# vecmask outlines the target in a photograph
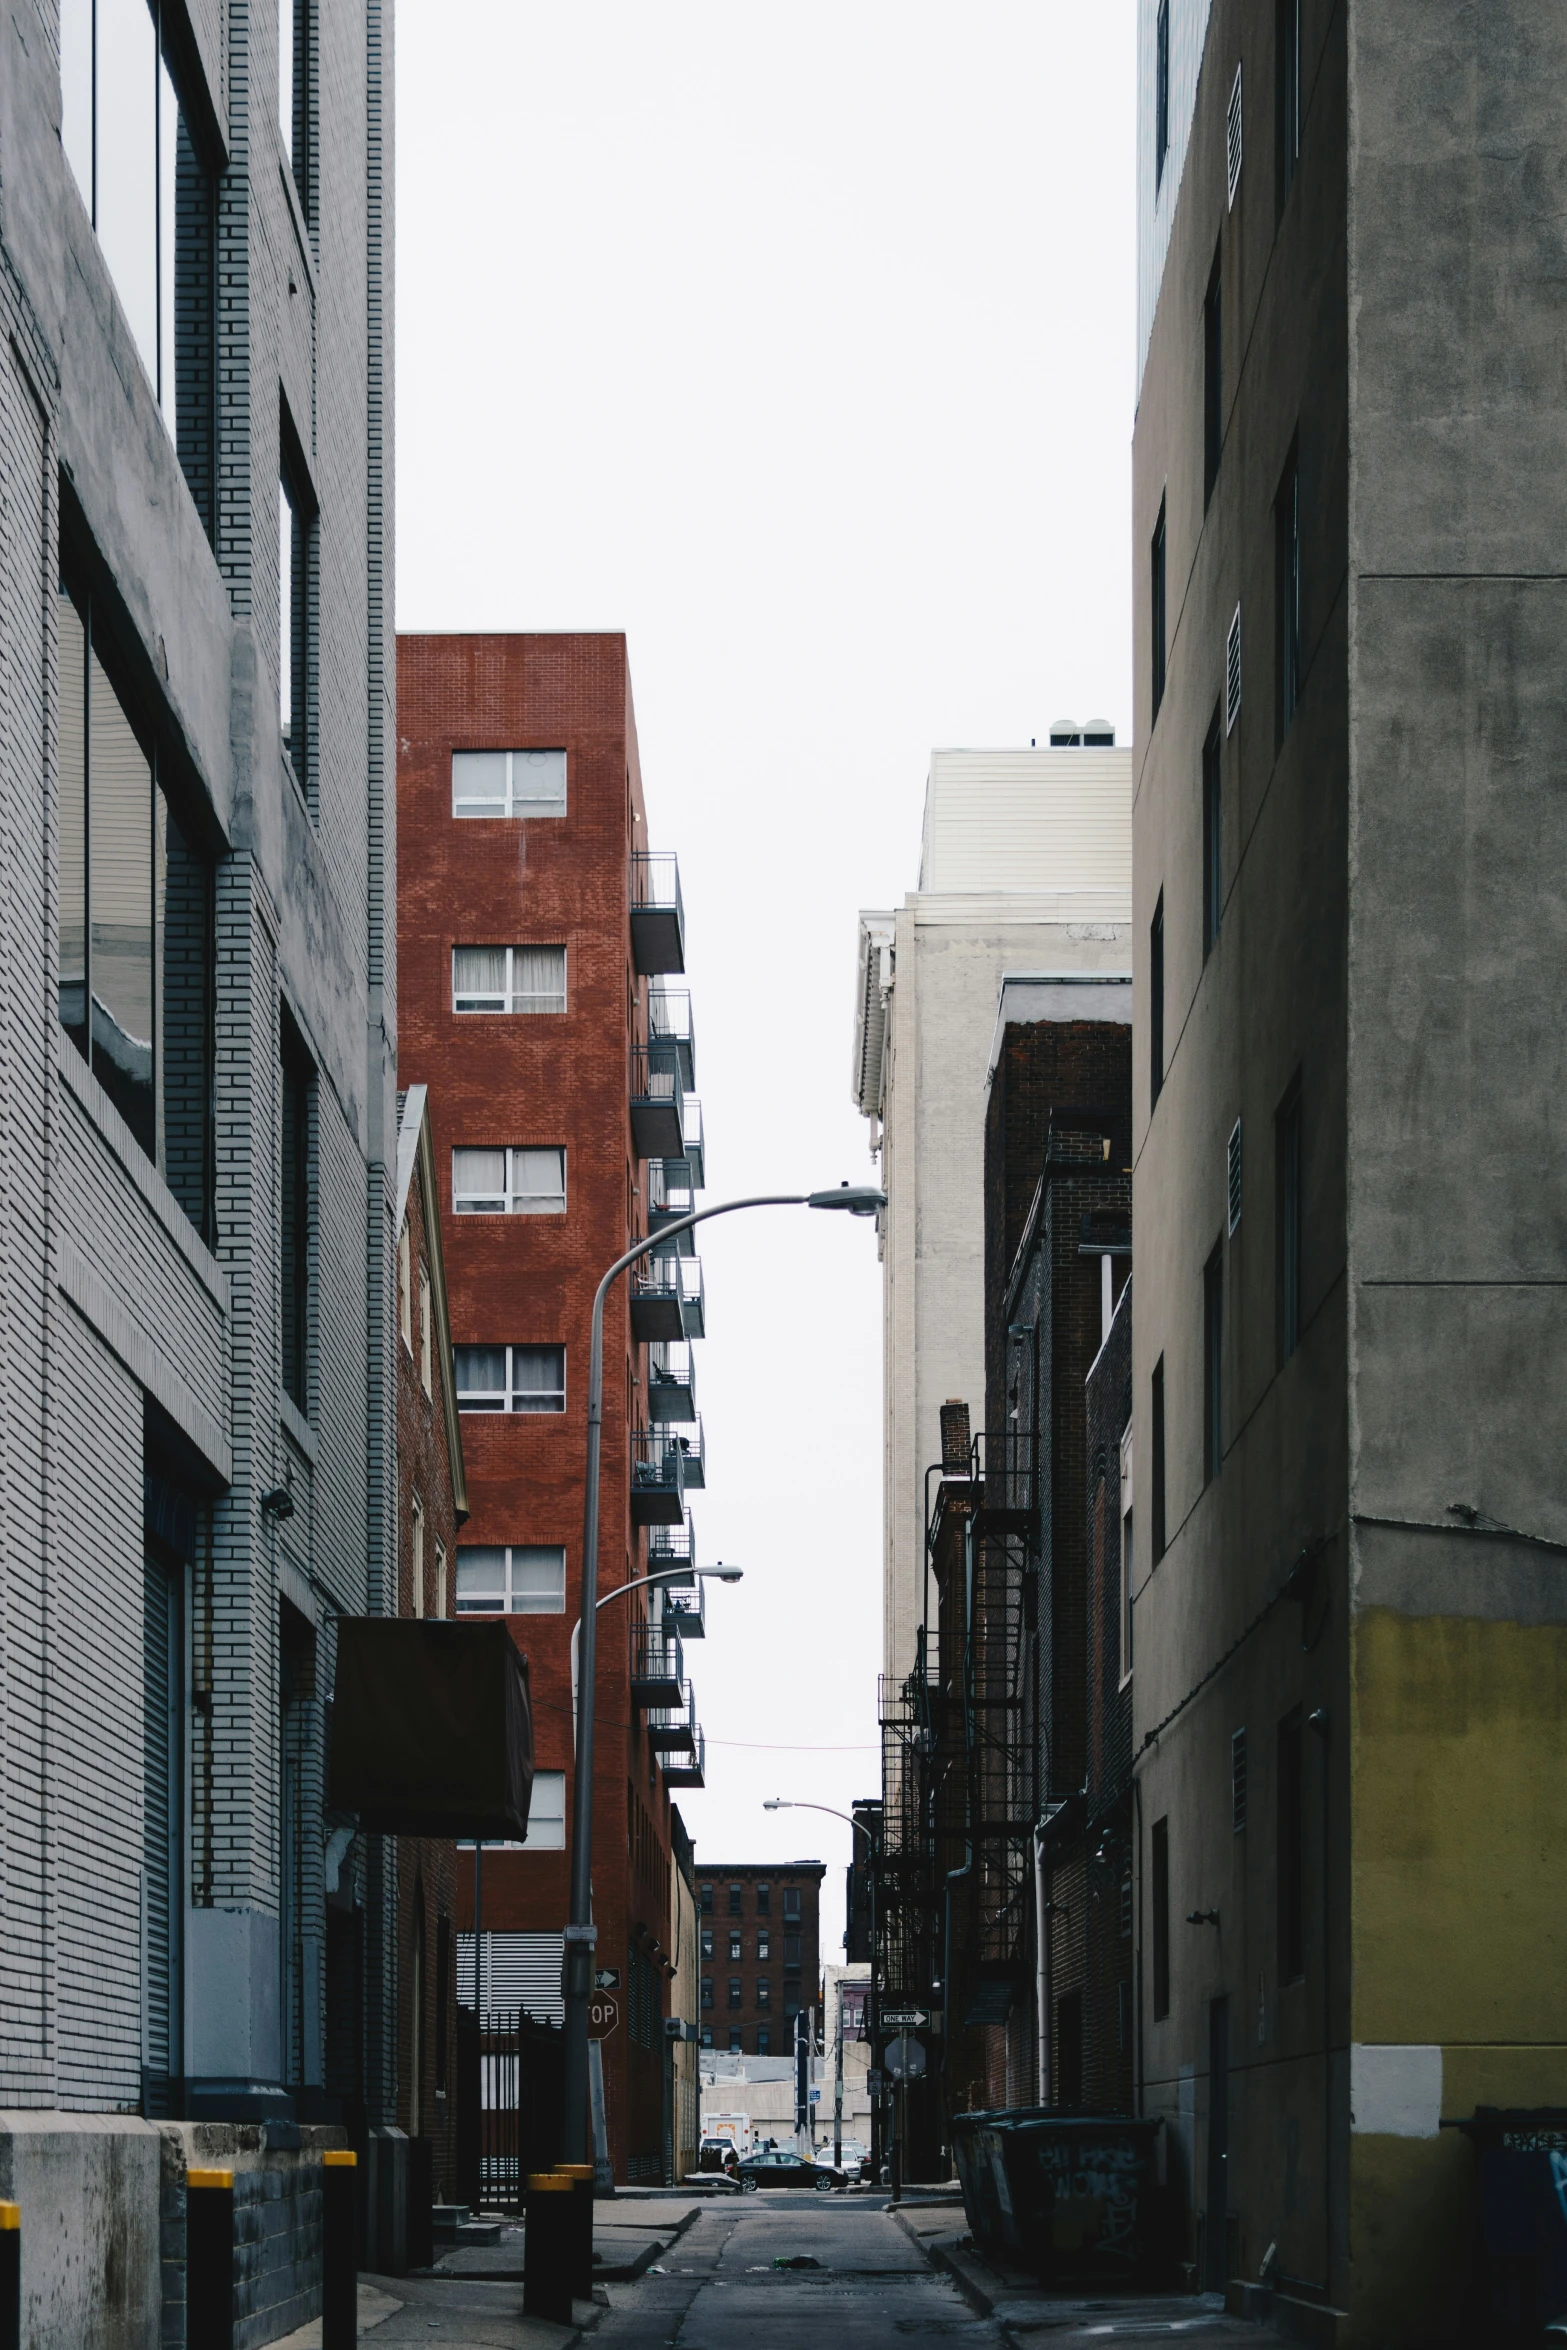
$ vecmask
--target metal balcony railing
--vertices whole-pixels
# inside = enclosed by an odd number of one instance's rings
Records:
[[[667,1225],[693,1213],[697,1205],[689,1165],[683,1156],[676,1155],[649,1162],[647,1169],[648,1224],[649,1234],[656,1237]],[[677,1236],[669,1245],[670,1252],[688,1256],[695,1253],[695,1234],[689,1231]]]
[[[633,1144],[639,1158],[659,1161],[681,1153],[684,1147],[684,1093],[677,1051],[673,1043],[667,1040],[632,1049],[630,1057],[630,1110]]]
[[[685,1688],[681,1641],[678,1630],[644,1624],[631,1628],[631,1696],[634,1704],[643,1708],[665,1709],[679,1705]]]
[[[665,1782],[667,1786],[701,1788],[705,1786],[705,1737],[698,1725],[695,1729],[693,1747],[688,1754],[672,1753],[665,1756],[662,1764]]]
[[[684,919],[677,858],[673,852],[634,852],[630,862],[630,921],[634,963],[638,973],[650,976],[685,972]]]
[[[673,1253],[645,1260],[633,1269],[630,1310],[633,1339],[642,1342],[670,1342],[705,1336],[705,1295],[701,1263],[697,1257],[683,1257]]]
[[[652,1751],[661,1755],[690,1754],[695,1752],[698,1734],[695,1713],[694,1690],[689,1682],[681,1680],[675,1701],[668,1706],[649,1709],[645,1719],[645,1733]]]
[[[692,1423],[696,1417],[694,1355],[690,1341],[655,1344],[648,1349],[648,1416],[656,1423]]]
[[[705,1151],[701,1102],[689,1093],[683,1099],[682,1112],[683,1153],[688,1166],[690,1183],[693,1189],[705,1188]]]
[[[657,985],[650,990],[648,1005],[648,1031],[649,1039],[671,1043],[676,1051],[684,1087],[688,1093],[695,1087],[694,1055],[694,1025],[690,992],[684,989],[669,990]]]
[[[694,1538],[689,1511],[685,1511],[680,1521],[655,1525],[649,1528],[647,1552],[649,1573],[676,1566],[689,1568],[695,1564]]]
[[[705,1582],[694,1580],[689,1585],[666,1585],[662,1587],[662,1620],[666,1630],[675,1629],[681,1640],[686,1642],[705,1638]]]
[[[686,1518],[684,1498],[688,1450],[674,1433],[666,1427],[634,1428],[631,1441],[631,1514],[633,1525],[668,1528],[684,1526]]]
[[[687,1423],[672,1431],[673,1439],[681,1448],[683,1459],[683,1483],[686,1491],[705,1491],[705,1433],[700,1413],[693,1422]]]

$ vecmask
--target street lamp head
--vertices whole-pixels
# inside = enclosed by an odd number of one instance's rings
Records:
[[[850,1186],[846,1180],[836,1189],[822,1190],[807,1195],[806,1203],[811,1209],[842,1210],[858,1216],[871,1216],[887,1205],[887,1196],[884,1190],[872,1185]]]
[[[782,1808],[793,1808],[790,1804],[783,1799],[764,1799],[762,1808],[772,1811]]]
[[[700,1567],[695,1570],[698,1576],[707,1579],[714,1579],[729,1583],[734,1583],[742,1579],[744,1570],[736,1566],[729,1566],[720,1562],[711,1567]]]

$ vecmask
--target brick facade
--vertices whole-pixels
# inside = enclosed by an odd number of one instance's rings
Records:
[[[794,2014],[820,2004],[819,1900],[825,1865],[816,1863],[774,1864],[756,1863],[701,1866],[696,1871],[701,1986],[698,2022],[701,2045],[721,2050],[736,2048],[746,2054],[789,2055],[793,2051]]]

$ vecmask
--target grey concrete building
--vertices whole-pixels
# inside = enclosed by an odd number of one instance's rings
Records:
[[[395,1113],[389,350],[391,273],[389,13],[378,0],[23,0],[0,34],[0,1239],[0,1779],[7,1827],[0,1900],[0,2191],[22,2204],[26,2339],[38,2343],[182,2341],[183,2163],[200,2149],[234,2163],[245,2244],[240,2340],[269,2340],[315,2307],[320,2128],[345,2125],[370,2155],[392,2114],[388,1847],[332,1834],[321,1807],[336,1618],[393,1603],[391,1346]]]
[[[1566,1500],[1557,1468],[1567,1269],[1560,1195],[1563,803],[1564,235],[1555,189],[1567,170],[1567,16],[1536,1],[1138,0],[1140,380],[1134,460],[1136,626],[1134,1555],[1139,2097],[1166,2120],[1184,2257],[1204,2284],[1256,2277],[1271,2247],[1280,2314],[1309,2339],[1359,2344],[1491,2338],[1493,2279],[1471,2259],[1472,2151],[1454,2121],[1567,2097],[1562,1934]]]

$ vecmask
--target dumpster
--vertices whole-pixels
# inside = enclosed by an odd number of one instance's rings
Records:
[[[1554,2320],[1567,2319],[1567,2108],[1509,2109],[1478,2107],[1472,2117],[1449,2124],[1469,2139],[1476,2155],[1478,2182],[1471,2328],[1487,2341],[1535,2341]]]
[[[1135,2280],[1145,2277],[1157,2258],[1155,2144],[1159,2120],[1031,2108],[953,2116],[954,2147],[970,2230],[978,2246],[1028,2266],[1049,2282]]]

